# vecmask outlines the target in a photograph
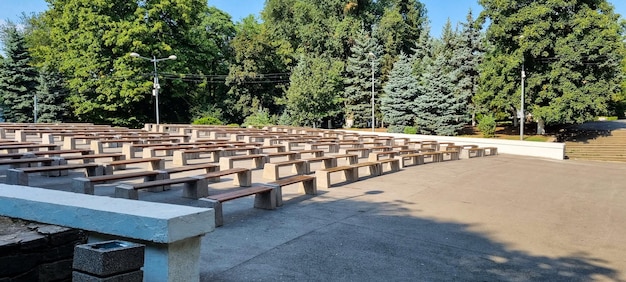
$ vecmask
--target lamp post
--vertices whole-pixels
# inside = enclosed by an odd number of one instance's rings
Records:
[[[523,141],[524,131],[524,120],[525,122],[524,115],[524,88],[524,81],[526,76],[525,71],[525,66],[523,61],[522,65],[521,76],[521,101],[520,122],[520,141]]]
[[[371,89],[371,122],[372,132],[376,131],[375,130],[375,101],[375,76],[374,78],[375,72],[375,62],[376,56],[373,52],[369,52],[369,54],[368,55],[372,57],[371,70],[372,75],[372,79],[371,84],[372,82]]]
[[[38,113],[37,94],[35,92],[34,97],[34,107],[33,111],[34,117],[34,122],[36,125],[38,117],[37,115]]]
[[[158,79],[157,66],[157,62],[168,60],[175,60],[177,57],[174,55],[170,55],[169,57],[165,58],[161,58],[157,59],[155,55],[153,58],[144,57],[138,54],[139,53],[132,52],[129,56],[147,60],[151,62],[153,62],[154,68],[153,92],[153,96],[155,96],[156,119],[156,122],[157,126],[160,122],[159,121],[159,91],[160,87]]]

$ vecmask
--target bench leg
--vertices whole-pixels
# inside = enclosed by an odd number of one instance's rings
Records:
[[[127,159],[130,159],[135,158],[135,148],[132,144],[126,143],[125,143],[122,148],[122,154],[124,154]]]
[[[74,178],[73,182],[72,183],[72,191],[75,193],[94,195],[94,185],[89,179],[85,178]]]
[[[160,170],[164,169],[164,160],[162,159],[160,159],[156,161],[152,161],[150,162],[151,168],[151,170]]]
[[[122,198],[127,199],[138,200],[138,191],[134,189],[131,185],[123,184],[122,184],[115,187],[115,191],[114,196],[116,198]]]
[[[233,180],[233,185],[243,187],[250,187],[251,185],[251,170],[245,170],[247,171],[237,173],[235,178]]]
[[[28,174],[18,169],[8,169],[7,172],[7,184],[18,185],[28,186]]]
[[[265,185],[274,188],[275,202],[275,206],[279,207],[283,205],[282,192],[282,188],[280,185],[268,183],[269,184],[263,184]],[[255,197],[255,208],[256,206],[256,195]]]
[[[279,171],[279,167],[277,165],[270,163],[266,163],[263,169],[263,178],[273,180],[278,180]]]
[[[104,175],[104,167],[100,165],[99,165],[95,167],[89,167],[85,168],[86,172],[85,172],[87,176],[97,176]]]
[[[254,164],[255,168],[260,169],[264,167],[265,163],[269,162],[267,157],[259,157],[254,159]]]
[[[176,166],[183,166],[187,165],[187,160],[185,152],[181,151],[176,151],[173,153],[172,164]]]
[[[220,165],[220,169],[223,170],[232,169],[233,167],[233,162],[231,159],[227,158],[220,158],[219,165]]]
[[[318,170],[315,172],[316,178],[318,181],[318,187],[325,188],[327,189],[330,188],[330,173],[320,170]]]
[[[259,193],[258,192],[255,196],[254,205],[255,208],[266,209],[273,210],[271,209],[276,209],[277,204],[276,201],[277,194],[275,189],[273,189],[267,192]],[[282,198],[281,201],[282,203]]]
[[[351,168],[353,169],[348,169],[344,170],[344,175],[343,179],[347,181],[345,182],[353,182],[358,180],[359,176],[358,172],[358,168]]]
[[[313,179],[306,181],[304,181],[299,184],[301,192],[302,191],[308,195],[317,195],[317,189],[316,178],[313,178]]]
[[[206,198],[202,198],[198,200],[200,201],[199,205],[203,207],[210,208],[214,209],[215,219],[215,226],[218,227],[223,225],[223,218],[222,203],[216,200]]]
[[[183,197],[188,198],[197,199],[202,198],[208,196],[208,183],[207,179],[200,177],[192,177],[196,179],[196,181],[188,182],[184,183],[183,193]]]

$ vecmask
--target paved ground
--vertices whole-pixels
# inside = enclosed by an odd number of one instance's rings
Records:
[[[292,193],[295,198],[288,200],[282,208],[274,211],[261,211],[239,206],[225,207],[225,225],[208,234],[203,240],[201,275],[203,281],[295,281],[378,281],[382,280],[407,281],[626,281],[626,201],[624,164],[593,162],[559,161],[501,155],[497,156],[411,167],[400,172],[329,189],[312,198]]]
[[[285,205],[274,211],[252,209],[252,199],[243,199],[224,204],[225,224],[203,238],[201,264],[202,281],[433,281],[626,281],[626,166],[622,163],[559,161],[504,155],[415,166],[398,172],[320,191],[318,196],[304,196],[294,188],[284,188]],[[195,201],[180,199],[180,187],[161,193],[140,193],[140,199],[194,205]],[[32,184],[63,190],[69,190],[67,179],[31,177]],[[112,188],[99,186],[98,195],[112,195]],[[269,182],[262,179],[260,169],[253,172],[253,182]],[[231,186],[228,181],[211,187],[216,190]]]

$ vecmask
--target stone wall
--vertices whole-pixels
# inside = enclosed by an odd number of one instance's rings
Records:
[[[0,282],[35,281],[71,281],[72,275],[72,264],[74,249],[76,245],[87,243],[87,235],[80,230],[4,217],[0,217]]]

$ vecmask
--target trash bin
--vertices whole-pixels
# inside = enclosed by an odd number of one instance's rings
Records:
[[[144,245],[116,240],[77,245],[74,250],[73,273],[72,272],[73,281],[83,281],[87,282],[94,281],[110,281],[139,282],[143,281],[143,272],[141,269],[144,264]]]

